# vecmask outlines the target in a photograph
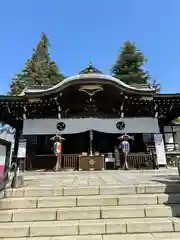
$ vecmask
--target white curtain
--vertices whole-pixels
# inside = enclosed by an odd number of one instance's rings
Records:
[[[111,119],[107,119],[87,118],[82,118],[78,119],[28,119],[24,120],[23,129],[23,135],[49,135],[58,133],[61,134],[74,134],[84,132],[89,130],[93,130],[106,133],[112,133],[116,134],[125,133],[159,133],[159,129],[158,122],[156,118],[133,118]],[[58,122],[64,122],[66,126],[62,132],[58,131],[56,127]],[[125,122],[125,128],[122,130],[117,129],[116,124],[120,121]]]

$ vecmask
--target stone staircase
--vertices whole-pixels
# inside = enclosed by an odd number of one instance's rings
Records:
[[[0,239],[37,240],[138,240],[180,240],[180,208],[180,183],[165,184],[155,183],[154,184],[130,185],[125,186],[121,185],[93,186],[85,186],[49,188],[45,187],[27,187],[16,189],[8,189],[1,193],[0,208]]]

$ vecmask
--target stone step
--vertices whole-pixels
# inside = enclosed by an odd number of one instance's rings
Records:
[[[77,196],[98,195],[113,195],[140,194],[149,193],[147,194],[162,193],[180,193],[180,185],[179,183],[167,184],[169,185],[164,184],[160,184],[156,183],[157,184],[152,184],[130,185],[119,185],[91,186],[80,187],[80,186],[69,187],[49,188],[41,187],[43,188],[31,188],[7,189],[4,192],[5,197],[40,197],[44,196],[48,197],[55,196]]]
[[[120,234],[96,235],[82,235],[70,236],[52,237],[32,237],[18,238],[18,240],[179,240],[180,238],[180,233],[176,232],[172,232],[170,233],[153,233],[131,234]],[[6,238],[6,240],[12,240],[12,238]]]
[[[180,233],[172,232],[170,233],[161,233],[143,234],[122,234],[106,235],[102,236],[102,239],[97,239],[100,240],[179,240],[180,238]],[[60,239],[63,240],[63,239],[64,238]],[[71,239],[72,238],[68,239],[71,240]]]
[[[31,237],[66,236],[87,235],[116,234],[122,234],[153,233],[176,232],[180,232],[180,219],[176,218],[148,218],[144,219],[136,218],[134,219],[106,219],[96,220],[62,221],[57,221],[35,222],[7,223],[0,223],[0,237],[5,239],[10,238]]]
[[[155,237],[156,240],[179,240],[180,238],[180,233],[176,232],[172,232],[170,233],[153,233],[152,236]],[[112,238],[112,240],[116,240],[114,239]],[[104,239],[107,240],[109,239]],[[131,240],[130,238],[129,240]]]
[[[102,236],[102,239],[97,239],[100,240],[179,240],[180,238],[180,233],[174,232],[170,232],[172,233],[161,233],[143,234],[124,234],[106,235]],[[64,238],[60,239],[63,240],[63,239]],[[68,239],[71,240],[71,239],[72,238]]]
[[[0,222],[16,222],[23,221],[21,222],[30,221],[52,221],[59,220],[57,221],[72,220],[81,220],[86,219],[84,220],[97,219],[112,219],[135,218],[145,218],[168,217],[180,217],[180,205],[173,205],[169,206],[161,205],[143,206],[138,206],[106,206],[100,207],[83,207],[61,208],[52,208],[30,209],[4,210],[0,211]]]
[[[19,238],[18,236],[18,239],[16,238],[6,238],[5,239],[6,240],[10,240],[14,239],[20,240],[103,240],[103,236],[101,235],[77,235],[75,236],[66,236],[50,237],[27,237]],[[146,239],[148,240],[152,240],[152,239]],[[4,239],[5,238],[1,238],[3,239],[4,240]],[[142,240],[142,238],[139,239]],[[170,240],[175,240],[173,239],[172,239]],[[154,239],[154,237],[153,240],[156,240]],[[111,236],[110,234],[109,236]],[[134,238],[133,240],[135,240]]]
[[[39,197],[16,197],[0,199],[0,210],[7,209],[17,209],[38,208],[56,208],[60,207],[93,206],[101,206],[134,205],[144,205],[167,204],[176,204],[180,203],[180,194],[176,194],[146,194],[124,195],[113,195],[79,196],[75,196]]]
[[[18,240],[179,240],[180,238],[180,233],[176,232],[172,232],[170,233],[163,233],[141,234],[120,234],[96,235],[82,235],[70,236],[52,237],[32,237],[18,238]],[[6,240],[12,240],[12,238],[6,238]]]

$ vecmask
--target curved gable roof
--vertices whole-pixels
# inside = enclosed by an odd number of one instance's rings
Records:
[[[140,89],[136,87],[130,86],[121,81],[120,80],[108,75],[106,75],[99,73],[92,73],[90,74],[81,74],[70,77],[67,78],[62,81],[56,85],[47,89],[40,90],[34,89],[29,89],[25,90],[24,94],[26,95],[33,96],[37,95],[40,96],[38,97],[57,93],[68,87],[77,84],[91,84],[89,83],[96,84],[110,84],[115,86],[121,90],[127,92],[138,94],[147,95],[152,95],[156,94],[157,90],[148,88]]]

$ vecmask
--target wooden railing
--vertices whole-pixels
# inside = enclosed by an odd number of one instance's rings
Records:
[[[127,159],[128,163],[128,167],[131,169],[141,169],[145,168],[154,169],[156,166],[156,162],[155,155],[150,153],[130,153],[129,155],[128,153]]]
[[[143,168],[154,169],[156,166],[156,158],[154,154],[152,153],[129,153],[127,157],[128,165],[129,169],[145,169]],[[62,168],[65,169],[77,169],[78,171],[79,165],[79,154],[63,154],[62,157]],[[124,155],[122,154],[120,154],[120,158],[121,166],[123,166],[123,159]],[[104,155],[106,158],[108,154],[104,154]],[[114,159],[116,162],[115,158],[115,155],[113,154]],[[115,163],[114,167],[116,165]]]
[[[147,168],[151,169],[155,168],[157,164],[156,161],[156,157],[153,150],[148,153],[141,152],[135,153],[129,153],[127,157],[127,160],[129,169],[142,169]],[[112,158],[114,159],[116,168],[118,168],[118,169],[123,167],[125,159],[125,157],[123,153],[117,154],[112,153]],[[110,154],[106,153],[104,154],[105,158]]]
[[[166,152],[176,151],[180,151],[180,147],[179,144],[175,143],[167,143],[166,145],[165,143],[165,148]]]
[[[79,155],[77,154],[63,154],[62,157],[62,167],[65,169],[78,169],[79,161]]]

